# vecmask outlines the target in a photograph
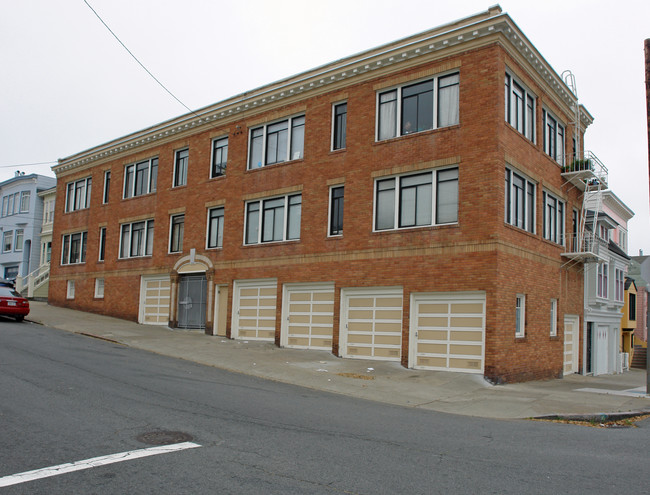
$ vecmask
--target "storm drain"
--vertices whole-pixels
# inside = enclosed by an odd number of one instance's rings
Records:
[[[142,443],[150,445],[168,445],[192,441],[193,437],[187,433],[176,431],[154,431],[139,435],[136,440]]]

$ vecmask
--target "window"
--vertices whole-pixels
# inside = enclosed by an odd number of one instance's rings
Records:
[[[535,234],[535,223],[536,185],[531,181],[522,175],[512,170],[506,168],[505,177],[505,221],[509,224]]]
[[[377,110],[378,115],[377,134],[377,140],[379,141],[417,132],[454,125],[459,123],[459,73],[454,73],[384,91],[378,93]]]
[[[557,303],[558,303],[557,299],[551,299],[550,304],[550,336],[557,336]]]
[[[87,232],[77,232],[79,233],[67,234],[62,237],[62,252],[61,265],[85,263],[86,257]]]
[[[120,248],[120,259],[147,256],[151,256],[153,251],[154,219],[126,224],[121,225]]]
[[[597,296],[603,298],[608,298],[608,275],[609,265],[606,263],[599,263],[597,270]]]
[[[30,201],[30,197],[31,195],[30,191],[23,191],[22,193],[21,191],[20,204],[20,212],[23,213],[29,212]]]
[[[65,211],[68,212],[76,211],[82,209],[88,208],[90,204],[91,189],[92,179],[90,177],[68,183],[66,189],[66,200]]]
[[[183,246],[184,222],[184,214],[177,215],[173,215],[171,218],[170,227],[170,245],[169,249],[170,253],[175,253],[182,252]]]
[[[301,115],[270,124],[251,129],[250,134],[250,144],[248,169],[254,169],[269,165],[302,158],[304,149],[304,136],[305,116]]]
[[[111,171],[109,170],[110,171],[105,171],[104,176],[104,185],[103,196],[102,200],[103,204],[107,204],[109,201],[110,185],[111,175]]]
[[[375,231],[424,226],[457,222],[458,214],[458,168],[447,169],[375,180]]]
[[[259,201],[253,201],[246,204],[246,215],[245,244],[252,244],[283,241],[299,239],[300,235],[301,209],[301,194],[272,198]]]
[[[513,127],[531,141],[535,142],[535,96],[532,94],[510,74],[505,74],[505,120]]]
[[[7,195],[3,197],[2,204],[2,216],[8,216],[16,214],[20,212],[27,212],[29,208],[29,190],[24,192],[19,192]],[[22,207],[21,200],[22,195],[27,195],[26,209]]]
[[[125,168],[124,191],[124,199],[155,192],[157,188],[158,158],[151,159],[128,165]]]
[[[558,244],[564,244],[565,225],[564,214],[564,203],[560,200],[548,192],[544,191],[543,196],[544,209],[543,214],[543,234],[544,238]]]
[[[333,127],[332,150],[344,149],[346,147],[347,103],[343,103],[335,104],[333,107]]]
[[[517,338],[521,338],[525,336],[525,295],[521,294],[517,294],[516,299],[516,317],[515,324],[516,322],[515,335]]]
[[[211,177],[212,178],[225,175],[228,155],[228,137],[224,137],[213,140],[212,162]]]
[[[13,251],[13,238],[14,234],[13,230],[9,230],[11,231],[5,231],[3,234],[3,251],[4,253]]]
[[[343,223],[344,201],[344,186],[338,186],[330,188],[330,205],[329,226],[328,235],[330,236],[343,235]]]
[[[50,263],[51,255],[51,242],[47,242],[42,244],[41,263],[41,264],[45,264]]]
[[[173,183],[173,187],[177,187],[186,185],[187,183],[188,161],[189,159],[189,149],[184,149],[182,150],[176,151],[175,158],[174,172]]]
[[[624,252],[627,252],[627,233],[625,230],[621,229],[619,230],[618,239],[619,240],[618,244]]]
[[[216,208],[211,208],[208,212],[207,248],[221,248],[223,245],[224,213],[224,207],[218,207]]]
[[[75,297],[75,281],[73,280],[68,280],[67,283],[67,299],[74,299]]]
[[[561,165],[564,165],[564,157],[565,151],[564,146],[564,128],[550,112],[543,110],[543,144],[544,152]]]
[[[45,224],[52,223],[54,218],[54,206],[55,202],[52,200],[48,200],[44,202],[43,224]]]
[[[98,261],[104,261],[105,259],[106,236],[107,231],[106,227],[102,227],[101,229],[100,227],[99,240],[99,252]]]
[[[8,196],[4,196],[2,199],[2,205],[1,216],[3,217],[7,216],[8,202]]]
[[[628,304],[629,311],[628,316],[628,320],[632,321],[636,321],[636,294],[630,293],[629,296],[629,306]]]
[[[19,268],[16,264],[16,266],[13,266],[5,267],[4,272],[4,278],[8,280],[15,280],[17,277],[19,272]]]
[[[24,229],[16,229],[15,234],[15,251],[19,252],[24,250],[23,249]]]
[[[609,241],[609,230],[606,226],[601,224],[599,227],[599,237],[603,240],[607,242]]]
[[[98,278],[96,279],[95,280],[95,290],[94,297],[97,298],[104,298],[104,278]]]
[[[615,300],[623,303],[624,297],[624,274],[623,270],[619,269],[615,269]]]

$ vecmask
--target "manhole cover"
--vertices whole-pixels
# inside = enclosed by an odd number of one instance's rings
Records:
[[[155,432],[150,432],[140,435],[136,438],[139,442],[151,445],[168,445],[192,441],[193,437],[187,433],[176,431],[153,431]]]

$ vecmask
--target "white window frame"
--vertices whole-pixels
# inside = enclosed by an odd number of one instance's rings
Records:
[[[332,120],[331,133],[331,151],[334,151],[346,149],[347,141],[347,101],[340,101],[332,104],[332,115],[331,122]],[[337,109],[343,106],[345,104],[345,117],[342,119],[343,123],[342,142],[345,144],[341,145],[339,142],[337,147],[337,132],[338,128],[337,123]]]
[[[565,166],[565,157],[566,151],[565,147],[566,131],[566,126],[551,112],[543,108],[542,122],[543,130],[543,146],[544,152],[554,160],[561,166]],[[553,134],[547,124],[550,120],[556,125]],[[556,145],[554,147],[550,146],[552,142]]]
[[[206,249],[223,249],[223,240],[225,225],[225,207],[222,205],[209,208],[207,212],[206,240]],[[216,221],[217,232],[215,245],[211,245],[210,241],[212,232],[211,217],[212,212],[217,210],[221,210],[221,216],[220,214],[221,221]],[[221,239],[221,242],[218,240]]]
[[[109,201],[110,188],[111,172],[110,170],[106,170],[104,173],[103,196],[102,194],[102,204],[107,204]]]
[[[391,175],[376,177],[374,182],[373,207],[373,232],[395,231],[400,230],[423,228],[440,225],[453,225],[458,223],[458,214],[460,205],[458,189],[459,181],[459,166],[454,166],[435,169],[429,169],[401,174]],[[431,223],[419,225],[400,226],[401,206],[402,208],[401,196],[405,188],[402,184],[402,180],[424,174],[431,173]],[[456,180],[456,220],[448,222],[437,222],[438,212],[438,196],[439,174],[455,170],[457,174]],[[394,215],[392,227],[381,228],[377,228],[379,201],[378,203],[379,182],[394,180]]]
[[[505,121],[521,134],[529,140],[534,143],[536,142],[536,120],[537,98],[522,82],[509,71],[506,71],[505,78]],[[515,105],[516,99],[515,93],[516,89],[520,90],[522,94],[522,101],[521,118],[522,122],[518,122],[517,105]],[[529,107],[532,99],[532,109]],[[530,114],[532,112],[532,119]]]
[[[177,214],[170,215],[169,230],[169,241],[168,250],[169,254],[183,253],[184,230],[185,218],[185,213],[179,213]],[[182,222],[178,224],[181,225],[177,233],[180,233],[179,239],[175,238],[174,225],[175,219],[182,218]]]
[[[121,224],[120,229],[119,259],[127,259],[147,257],[151,257],[153,253],[154,220],[151,218],[143,220]],[[144,231],[141,252],[134,255],[132,254],[133,246],[133,226],[140,223],[144,223]],[[126,256],[123,256],[124,229],[127,228],[128,246],[128,252]],[[151,240],[148,236],[151,229]],[[149,245],[151,248],[151,252],[149,252]],[[152,225],[150,229],[150,224]]]
[[[103,299],[104,297],[105,278],[96,278],[95,281],[95,286],[94,297],[98,299]]]
[[[84,264],[86,261],[87,235],[87,231],[81,231],[62,235],[61,265],[67,265]],[[72,245],[73,237],[79,235],[79,257],[78,261],[72,261]]]
[[[625,283],[625,274],[623,270],[615,267],[615,300],[618,302],[624,302],[624,295],[625,291],[624,287]]]
[[[257,125],[249,129],[248,147],[247,170],[253,170],[272,165],[303,159],[304,157],[306,118],[305,112],[299,114],[284,118],[260,125]],[[287,121],[287,135],[286,154],[284,159],[269,163],[267,155],[267,143],[269,132],[269,128],[275,125],[283,123]],[[253,133],[262,129],[262,138],[261,142],[262,150],[261,160],[258,165],[252,163],[253,137]],[[302,129],[302,148],[299,152],[299,156],[292,155],[293,142],[295,138],[293,129],[301,126],[299,125],[294,126],[294,121],[303,118]]]
[[[626,230],[620,227],[619,226],[618,238],[619,242],[618,244],[621,249],[625,252],[627,253],[627,236],[628,234]]]
[[[245,218],[244,231],[244,237],[243,241],[244,245],[255,245],[294,241],[299,241],[300,237],[302,208],[302,192],[298,192],[285,195],[269,197],[246,202],[244,213]],[[263,241],[264,215],[265,210],[264,205],[268,202],[274,201],[279,199],[284,199],[284,203],[282,207],[283,213],[283,224],[282,229],[283,235],[282,239]],[[290,205],[290,198],[300,197],[299,217],[297,226],[298,230],[298,237],[289,237],[289,230],[290,226],[289,221],[290,212],[289,208],[296,205]],[[247,242],[248,238],[249,218],[249,207],[258,203],[257,217],[257,240],[253,242]]]
[[[24,236],[24,229],[16,229],[15,232],[14,251],[17,252],[22,252],[23,250]]]
[[[543,237],[547,240],[563,246],[565,242],[566,232],[566,202],[554,194],[544,190],[543,195]],[[555,203],[555,210],[554,217],[550,217],[547,207],[552,208],[552,204],[546,204],[550,201]]]
[[[2,252],[5,253],[12,252],[14,244],[13,245],[14,239],[14,233],[13,229],[8,231],[4,231],[3,234],[3,241]],[[9,244],[7,248],[7,245],[7,241],[9,241]]]
[[[225,136],[220,136],[212,140],[211,152],[210,169],[210,178],[222,177],[226,175],[226,171],[228,160],[229,142],[229,138],[226,134]],[[215,173],[215,165],[216,154],[215,152],[219,143],[218,149],[221,150],[221,156],[225,155],[225,161],[219,162],[219,168],[222,173]],[[225,140],[225,144],[221,143]]]
[[[339,237],[343,235],[343,225],[341,225],[340,232],[332,233],[333,203],[334,205],[333,198],[334,190],[339,188],[343,189],[343,193],[342,200],[344,205],[345,195],[345,189],[344,184],[339,184],[330,186],[329,191],[328,219],[328,228],[327,232],[329,237]]]
[[[609,291],[608,292],[609,278],[609,263],[598,263],[597,268],[596,289],[596,293],[597,297],[607,299]]]
[[[526,298],[525,294],[516,294],[516,301],[515,310],[516,314],[515,323],[515,338],[525,338],[526,308]]]
[[[89,208],[90,204],[92,177],[87,177],[85,178],[70,182],[66,184],[66,189],[65,212],[71,212]],[[83,193],[79,193],[84,197],[78,197],[78,189],[77,185],[83,183]]]
[[[505,179],[505,222],[508,224],[526,231],[535,234],[536,230],[536,204],[537,184],[526,176],[512,167],[506,166]],[[524,182],[523,199],[522,197],[523,204],[521,209],[517,209],[519,204],[515,199],[515,193],[517,189],[514,182],[515,177]],[[529,197],[531,185],[532,187],[532,204],[531,206]],[[523,219],[520,219],[518,213],[522,211]],[[532,207],[532,219],[530,209]]]
[[[460,121],[460,73],[457,69],[428,77],[409,81],[398,85],[377,90],[376,95],[376,107],[375,138],[376,142],[384,141],[410,134],[414,134],[421,132],[458,125]],[[403,101],[402,90],[406,88],[432,80],[433,86],[432,128],[428,129],[424,129],[420,131],[406,132],[402,132],[401,126]],[[439,82],[442,79],[454,75],[458,76],[458,82],[452,85],[458,87],[456,94],[456,117],[455,121],[444,125],[440,125],[438,112],[439,108],[440,91]],[[395,121],[390,125],[394,124],[395,128],[394,135],[381,137],[381,96],[395,91]]]
[[[189,162],[189,147],[186,147],[175,151],[174,156],[174,160],[173,179],[172,186],[173,188],[185,186],[187,185]],[[183,173],[179,174],[179,167],[181,168]]]
[[[75,299],[75,280],[67,280],[66,294],[66,298],[70,300]]]
[[[28,213],[29,211],[30,202],[31,196],[31,192],[29,191],[23,191],[21,192],[20,203],[20,207],[19,209],[20,213]]]
[[[147,159],[125,165],[124,170],[123,193],[123,199],[138,197],[153,193],[157,191],[157,179],[159,162],[158,157],[154,157]],[[136,194],[137,174],[138,165],[146,164],[147,162],[147,181],[146,188],[141,194]],[[132,169],[132,179],[128,192],[127,188],[130,169]],[[156,173],[154,182],[152,172],[155,168]]]
[[[550,299],[550,336],[553,337],[557,336],[557,329],[558,307],[558,299]]]

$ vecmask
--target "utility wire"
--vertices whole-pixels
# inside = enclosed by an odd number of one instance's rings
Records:
[[[160,81],[147,69],[144,65],[129,49],[111,29],[101,17],[95,10],[88,2],[87,0],[84,0],[84,2],[113,36],[122,46],[129,54],[159,85],[171,96],[191,113],[198,116],[195,112],[186,105],[178,98]]]
[[[35,166],[42,165],[46,165],[59,163],[56,161],[47,161],[45,162],[25,163],[21,164],[5,165],[0,165],[0,168],[6,168],[25,167]]]

